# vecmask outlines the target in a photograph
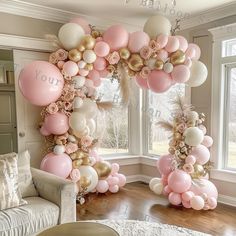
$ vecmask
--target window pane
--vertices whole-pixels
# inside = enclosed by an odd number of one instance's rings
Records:
[[[236,68],[234,68],[230,70],[229,81],[230,79],[230,86],[229,107],[228,105],[229,110],[229,114],[228,133],[228,156],[226,166],[229,168],[236,168]]]
[[[154,93],[149,90],[148,99],[148,113],[147,111],[148,119],[148,125],[147,123],[148,131],[148,154],[161,155],[168,153],[169,143],[169,138],[170,134],[155,124],[158,122],[163,120],[170,121],[172,117],[171,113],[174,108],[170,101],[171,100],[178,95],[183,96],[185,95],[185,84],[178,84],[171,87],[167,92],[160,94]]]
[[[97,133],[100,138],[101,136],[101,142],[99,150],[100,155],[101,154],[128,153],[128,108],[124,108],[119,105],[121,99],[119,89],[119,83],[115,80],[108,79],[104,79],[101,85],[98,89],[98,95],[101,99],[101,101],[110,101],[114,102],[117,106],[110,111],[102,113],[98,116],[97,121]]]
[[[236,54],[236,39],[230,39],[232,40],[223,41],[222,46],[222,55],[223,57],[230,56],[235,56]]]

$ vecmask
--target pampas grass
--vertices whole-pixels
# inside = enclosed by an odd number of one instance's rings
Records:
[[[97,106],[100,111],[107,111],[111,110],[114,106],[115,105],[111,102],[97,102]]]
[[[45,37],[46,39],[52,42],[53,47],[55,47],[57,49],[63,48],[63,46],[60,42],[57,36],[52,34],[46,34]]]
[[[158,126],[159,126],[166,131],[172,132],[174,127],[173,124],[167,121],[160,121],[155,124]]]

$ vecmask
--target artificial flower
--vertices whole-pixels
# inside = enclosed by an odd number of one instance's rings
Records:
[[[58,61],[58,59],[55,52],[53,53],[51,53],[49,57],[49,62],[53,64],[56,64]]]
[[[144,46],[140,51],[140,55],[143,59],[147,60],[145,59],[149,59],[152,53],[152,49],[148,46]]]
[[[63,61],[67,59],[68,57],[68,52],[63,49],[58,49],[55,53],[55,55],[58,61]]]
[[[67,143],[65,147],[65,151],[68,155],[69,154],[76,152],[78,149],[78,145],[74,143],[70,142],[68,144]]]
[[[192,164],[184,164],[183,166],[183,170],[188,173],[190,174],[194,172],[194,168]]]
[[[148,77],[151,72],[150,68],[146,66],[144,67],[143,67],[140,73],[140,76],[145,79],[148,78]]]
[[[120,59],[120,56],[118,52],[116,51],[113,52],[106,57],[107,61],[110,63],[108,64],[114,65],[118,63]]]
[[[82,146],[88,147],[89,146],[92,144],[92,138],[91,137],[87,135],[88,136],[84,136],[81,138],[81,142]]]
[[[186,124],[182,123],[180,123],[177,127],[178,132],[183,133],[187,127],[186,128]]]
[[[59,109],[58,108],[57,104],[56,103],[52,103],[49,105],[48,106],[46,109],[46,110],[49,114],[53,114],[57,113]]]
[[[80,180],[80,171],[77,169],[73,169],[70,174],[70,179],[71,177],[72,182],[76,183],[77,182]]]
[[[158,51],[160,48],[160,44],[155,41],[156,40],[152,40],[149,42],[149,46],[152,50],[154,52]]]

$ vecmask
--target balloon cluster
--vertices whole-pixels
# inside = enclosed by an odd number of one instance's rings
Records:
[[[196,210],[203,210],[214,209],[217,205],[218,192],[214,184],[208,180],[209,178],[208,172],[210,168],[210,153],[208,148],[212,146],[213,140],[211,137],[206,135],[206,127],[202,124],[205,119],[204,113],[198,114],[196,111],[189,110],[176,116],[174,120],[172,129],[173,135],[169,145],[169,154],[161,156],[157,163],[157,168],[162,176],[161,179],[157,178],[153,178],[150,182],[150,189],[157,194],[163,194],[168,197],[170,203],[174,205],[182,205],[186,208],[192,208]]]

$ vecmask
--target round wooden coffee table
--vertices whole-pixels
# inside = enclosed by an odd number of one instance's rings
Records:
[[[68,223],[55,226],[40,233],[38,236],[119,236],[119,234],[113,229],[105,225],[99,223],[89,222],[74,222],[72,223]]]

